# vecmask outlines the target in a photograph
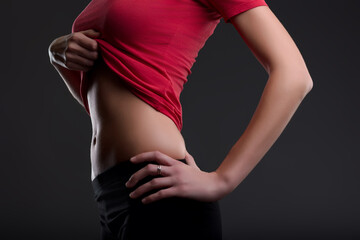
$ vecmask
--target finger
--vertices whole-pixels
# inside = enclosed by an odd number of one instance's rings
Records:
[[[84,35],[85,35],[91,38],[95,38],[100,36],[101,34],[101,33],[96,31],[93,29],[87,29],[89,30],[81,31]]]
[[[132,198],[136,198],[148,192],[156,189],[169,187],[173,185],[173,183],[172,178],[168,177],[164,178],[154,178],[150,181],[140,186],[130,193],[130,197]]]
[[[68,63],[72,62],[85,67],[92,67],[94,65],[94,61],[92,60],[87,59],[81,56],[68,52],[67,54],[66,52],[66,62]]]
[[[91,68],[89,67],[85,67],[80,65],[76,63],[70,62],[65,62],[65,59],[61,56],[56,55],[54,56],[57,61],[56,61],[59,65],[63,67],[71,70],[84,71],[84,70],[87,71]]]
[[[134,163],[147,162],[152,162],[154,161],[159,164],[169,166],[178,163],[179,161],[174,159],[167,155],[159,151],[152,151],[148,152],[144,152],[137,155],[136,155],[129,160]]]
[[[174,187],[170,187],[170,188],[163,189],[158,191],[157,192],[150,195],[142,199],[142,203],[147,204],[162,199],[176,196],[176,189]]]
[[[83,34],[78,34],[74,33],[69,40],[70,42],[73,41],[74,41],[83,47],[91,51],[97,51],[98,47],[98,45],[97,41],[91,38],[90,38]]]
[[[69,62],[71,63],[67,63],[65,67],[71,70],[84,71],[86,72],[90,70],[91,68],[92,67],[88,67],[80,65],[79,65],[75,63]]]
[[[196,167],[198,170],[199,168],[196,163],[194,159],[187,151],[186,149],[186,152],[185,159],[188,165],[194,167]]]
[[[98,58],[98,51],[90,51],[82,46],[74,42],[70,42],[68,45],[67,51],[69,51],[81,56],[88,59],[95,60]]]
[[[126,184],[125,183],[126,187],[130,188],[134,186],[140,181],[146,177],[150,175],[153,176],[158,176],[158,165],[152,164],[147,164],[147,165],[136,172],[131,176]],[[170,175],[169,172],[169,167],[165,166],[161,166],[161,176],[166,177]]]

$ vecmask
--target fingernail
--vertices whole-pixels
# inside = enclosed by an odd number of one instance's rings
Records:
[[[131,156],[130,161],[132,161],[136,158],[134,157],[132,157]]]
[[[125,186],[129,188],[133,185],[130,183],[130,180],[126,182]]]

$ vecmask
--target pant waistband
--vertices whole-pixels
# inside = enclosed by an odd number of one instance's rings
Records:
[[[124,162],[120,162],[104,171],[96,176],[92,181],[92,186],[95,193],[99,191],[101,189],[106,185],[110,183],[115,181],[120,182],[118,181],[123,182],[125,183],[133,173],[144,167],[148,164],[150,163],[154,164],[158,164],[155,162],[147,162],[139,163],[135,164],[129,161],[122,161]],[[184,163],[186,163],[186,159],[176,159]]]

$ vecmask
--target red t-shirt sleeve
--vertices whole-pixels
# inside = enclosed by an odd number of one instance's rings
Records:
[[[256,7],[261,6],[268,6],[265,0],[206,0],[211,3],[217,12],[223,17],[225,22],[228,23],[230,18],[238,14]]]

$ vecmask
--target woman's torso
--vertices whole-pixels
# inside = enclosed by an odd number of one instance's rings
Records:
[[[87,96],[91,116],[92,130],[93,132],[92,136],[90,153],[92,173],[91,174],[92,181],[97,175],[119,162],[129,160],[129,158],[142,152],[153,151],[157,150],[175,159],[184,159],[186,151],[185,142],[181,134],[173,121],[168,117],[162,113],[156,110],[130,92],[119,77],[107,67],[100,56],[98,60],[91,70],[86,75],[88,83]]]

